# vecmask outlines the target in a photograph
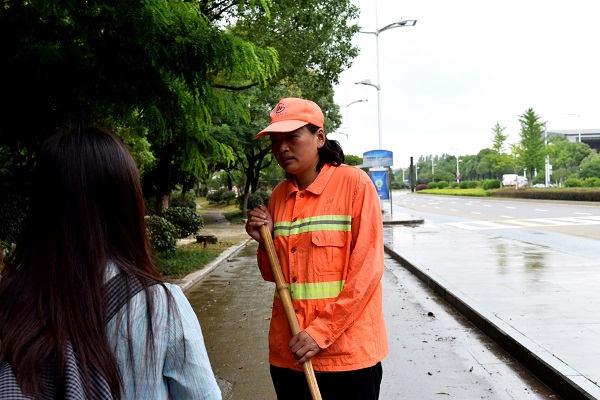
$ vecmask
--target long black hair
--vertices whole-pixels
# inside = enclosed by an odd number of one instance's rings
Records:
[[[66,343],[70,340],[84,369],[84,375],[89,377],[86,366],[92,366],[107,380],[114,398],[119,398],[121,381],[118,364],[108,342],[104,313],[103,288],[107,263],[111,260],[123,271],[141,281],[145,288],[148,310],[152,309],[152,291],[147,290],[149,285],[161,281],[154,264],[146,231],[144,204],[139,173],[131,155],[119,139],[104,129],[93,127],[71,127],[61,133],[51,136],[43,145],[37,157],[27,218],[12,257],[8,261],[0,278],[0,350],[4,359],[10,362],[23,393],[37,398],[42,396],[41,376],[43,363],[48,359],[57,359],[59,375],[64,363]],[[152,316],[149,310],[148,315],[150,328]]]

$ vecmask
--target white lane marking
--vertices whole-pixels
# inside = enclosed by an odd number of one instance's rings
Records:
[[[497,222],[477,221],[450,223],[443,224],[469,230],[495,229],[520,228],[542,227],[555,226],[579,226],[600,225],[600,216],[593,216],[589,217],[575,217],[553,218],[544,218],[517,220],[505,220],[501,223]]]
[[[516,207],[510,206],[505,207],[508,209],[516,209]]]
[[[576,212],[573,214],[580,215],[594,215],[591,213]]]
[[[535,209],[535,211],[543,212],[547,212],[550,210],[542,209]]]
[[[493,207],[490,205],[484,205],[484,207]]]
[[[511,219],[515,218],[512,216],[508,216],[502,215],[499,217],[504,218]]]
[[[479,215],[482,213],[480,212],[472,212],[470,213]]]

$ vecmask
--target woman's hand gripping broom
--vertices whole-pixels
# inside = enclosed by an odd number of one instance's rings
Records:
[[[291,329],[292,335],[297,335],[300,331],[299,324],[295,314],[290,294],[281,269],[269,228],[266,224],[260,227],[260,232],[271,266],[275,280],[277,290],[282,301],[287,318]],[[322,400],[311,361],[310,359],[302,365],[309,388],[313,400]]]

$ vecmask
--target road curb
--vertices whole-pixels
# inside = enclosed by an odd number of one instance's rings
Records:
[[[219,255],[216,259],[211,262],[207,264],[201,269],[191,273],[182,278],[175,281],[174,283],[180,286],[183,292],[185,292],[189,290],[202,279],[206,275],[214,269],[223,261],[246,245],[252,238],[248,238],[243,240],[232,246],[227,249]]]
[[[423,282],[500,346],[556,393],[566,399],[600,399],[600,389],[585,377],[502,320],[482,307],[468,296],[452,286],[442,278],[412,263],[385,244],[384,248],[386,253]]]

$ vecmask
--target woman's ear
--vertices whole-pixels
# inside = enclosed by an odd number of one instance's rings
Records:
[[[324,131],[323,128],[319,128],[317,132],[315,134],[317,138],[317,142],[318,148],[319,148],[323,147],[326,141],[326,136]]]

